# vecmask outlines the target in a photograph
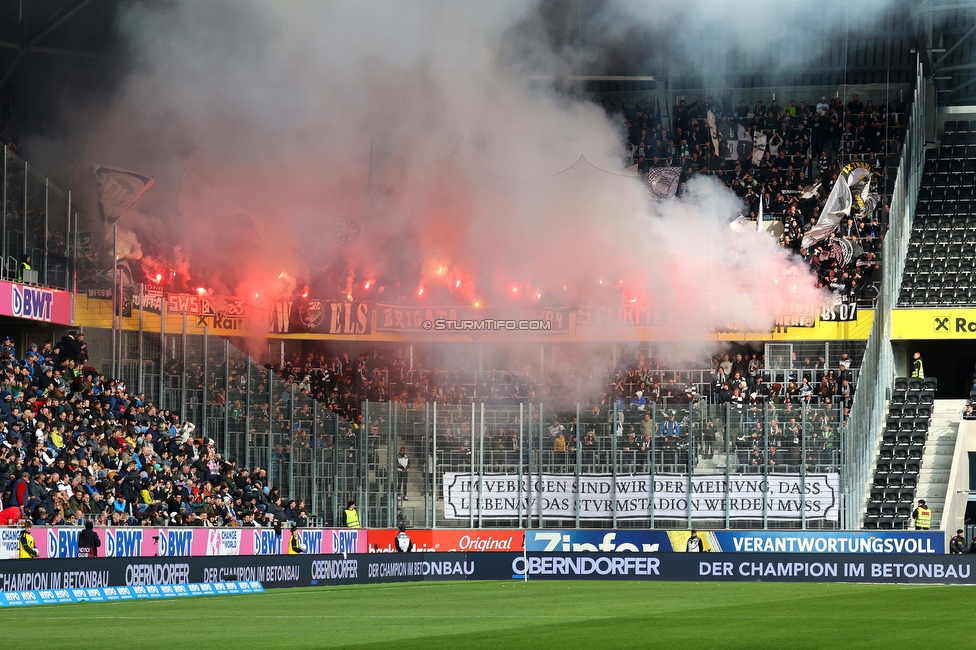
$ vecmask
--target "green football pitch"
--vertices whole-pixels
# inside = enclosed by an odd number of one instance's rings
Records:
[[[352,648],[598,648],[662,647],[735,648],[786,648],[973,647],[973,605],[976,592],[967,587],[764,583],[675,583],[588,581],[454,582],[271,590],[263,594],[109,603],[41,606],[0,610],[5,647],[82,648]]]

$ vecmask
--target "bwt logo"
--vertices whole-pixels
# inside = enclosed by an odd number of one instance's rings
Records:
[[[192,545],[192,530],[159,530],[159,555],[168,557],[181,556],[190,556]]]
[[[143,535],[143,530],[131,530],[119,529],[114,531],[110,529],[105,529],[106,551],[107,557],[138,557],[142,555]]]
[[[332,536],[332,552],[336,554],[347,553],[358,553],[358,531],[333,531]]]
[[[942,332],[947,334],[951,332],[958,333],[976,333],[976,321],[971,321],[963,317],[959,317],[952,319],[949,317],[934,317],[934,331],[938,333]]]
[[[78,556],[78,539],[80,531],[76,529],[49,529],[47,539],[47,558],[73,558]]]
[[[268,555],[281,553],[281,536],[275,534],[274,530],[259,530],[253,532],[253,551],[255,555]]]
[[[14,317],[50,322],[52,318],[54,293],[48,290],[14,284],[12,288],[11,297],[11,306]]]
[[[305,553],[310,554],[322,554],[323,536],[322,531],[305,531],[300,531],[297,536],[298,536],[300,542],[305,549]]]

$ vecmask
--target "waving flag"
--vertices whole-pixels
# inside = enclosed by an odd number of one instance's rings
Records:
[[[852,195],[845,176],[841,174],[835,183],[827,199],[817,223],[804,235],[801,246],[807,248],[827,238],[838,226],[843,218],[850,215],[852,204]]]
[[[153,178],[125,170],[109,168],[104,166],[95,166],[93,172],[99,183],[99,210],[103,221],[109,224],[116,222],[153,184]]]

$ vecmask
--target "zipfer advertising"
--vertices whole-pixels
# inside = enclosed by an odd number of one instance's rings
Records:
[[[601,552],[567,553],[555,551],[539,553],[506,552],[259,556],[210,556],[178,558],[123,558],[11,560],[0,564],[0,592],[14,592],[69,589],[103,589],[111,587],[146,587],[202,583],[259,582],[266,588],[422,581],[555,579],[564,580],[738,581],[902,583],[907,584],[976,584],[976,556],[765,553],[667,553]]]

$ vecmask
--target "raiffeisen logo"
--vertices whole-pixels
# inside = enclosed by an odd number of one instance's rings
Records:
[[[660,548],[660,544],[641,541],[622,541],[617,544],[618,532],[607,532],[603,534],[601,540],[598,532],[580,531],[574,531],[567,533],[556,531],[541,531],[530,533],[531,537],[528,550],[535,551],[550,552],[555,551],[576,552],[657,552]],[[545,543],[543,548],[537,548]]]

